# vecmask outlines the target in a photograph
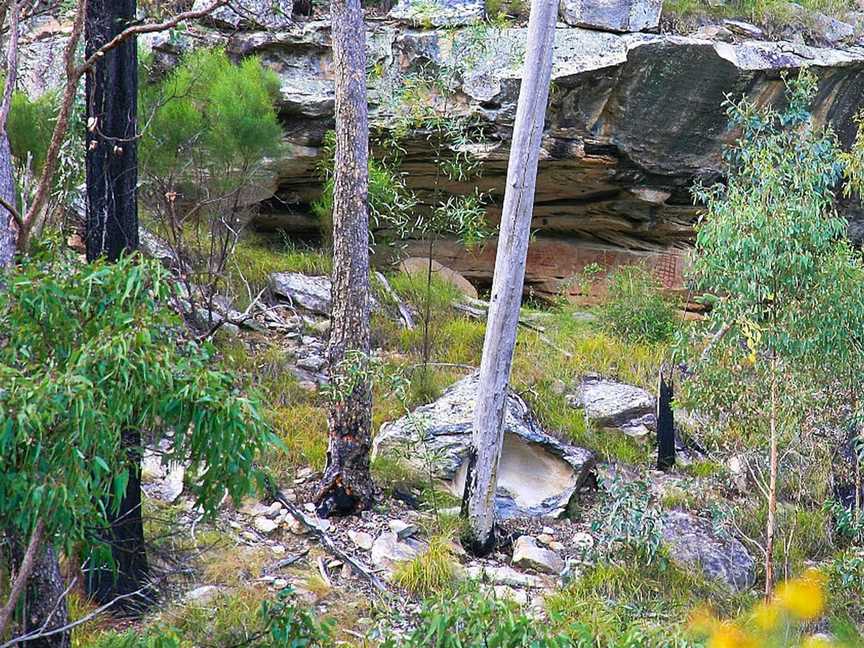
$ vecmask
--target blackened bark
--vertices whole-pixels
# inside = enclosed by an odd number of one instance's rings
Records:
[[[65,582],[60,571],[58,557],[52,546],[48,545],[39,551],[32,573],[27,582],[27,588],[21,605],[22,613],[19,634],[34,632],[50,632],[66,626],[68,619],[68,612],[65,591]],[[71,640],[71,633],[67,631],[21,643],[22,648],[69,648]],[[18,565],[23,559],[24,547],[15,541],[12,547],[12,563]]]
[[[14,177],[14,169],[8,137],[4,132],[0,137],[0,197],[9,204],[14,206],[16,202],[16,197]],[[0,205],[0,269],[7,267],[11,264],[15,253],[17,238],[17,227],[11,213]]]
[[[356,353],[366,361],[370,349],[369,264],[367,194],[368,188],[368,121],[366,91],[365,27],[359,0],[332,0],[331,7],[335,84],[336,139],[333,220],[333,288],[332,323],[328,353],[331,373],[334,377],[346,368],[339,365],[349,352]],[[369,455],[371,444],[371,390],[368,380],[362,377],[348,394],[338,394],[331,404],[328,418],[330,434],[326,470],[316,497],[319,516],[351,514],[370,507],[375,489],[370,476]]]
[[[138,244],[137,193],[137,149],[135,136],[137,127],[137,43],[132,37],[104,56],[87,75],[86,86],[88,128],[86,162],[87,184],[87,256],[90,261],[102,256],[115,261],[125,252],[137,250]],[[87,56],[110,40],[135,19],[136,0],[88,0],[85,34]]]
[[[673,382],[671,373],[668,380],[661,369],[660,375],[657,414],[657,427],[658,455],[657,466],[658,470],[665,471],[672,469],[675,464],[676,454],[674,424],[674,414],[672,409],[673,389]]]
[[[114,261],[138,248],[137,185],[137,42],[131,38],[100,59],[86,78],[87,124],[86,170],[87,176],[87,222],[86,235],[87,257],[91,261],[101,257]],[[105,540],[110,544],[114,566],[94,564],[88,575],[88,590],[102,604],[139,590],[146,583],[149,571],[145,549],[141,509],[140,466],[141,434],[137,431],[128,431],[122,439],[128,450],[130,476],[127,488],[118,510],[111,505],[110,525]],[[135,19],[136,0],[88,0],[85,30],[87,57],[113,38]],[[142,605],[141,598],[127,598],[118,606],[129,612],[136,612]]]

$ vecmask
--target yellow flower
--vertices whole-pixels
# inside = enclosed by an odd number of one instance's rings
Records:
[[[758,604],[754,610],[753,614],[753,618],[757,627],[764,632],[772,632],[777,626],[780,615],[780,612],[776,605],[767,603],[763,601]]]
[[[706,648],[755,648],[756,644],[742,629],[733,623],[729,622],[721,622],[712,634]]]
[[[698,609],[692,613],[689,622],[689,630],[693,633],[702,636],[709,636],[720,626],[720,622],[708,609],[703,607]]]
[[[834,644],[828,639],[823,636],[812,635],[806,638],[801,644],[801,648],[831,648]]]
[[[803,621],[811,621],[820,617],[824,609],[825,601],[823,589],[825,578],[820,572],[810,569],[802,577],[788,581],[780,586],[777,591],[776,602],[792,616]]]

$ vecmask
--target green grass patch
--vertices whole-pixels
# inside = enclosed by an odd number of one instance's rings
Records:
[[[332,268],[332,259],[326,252],[294,243],[281,234],[266,234],[254,232],[246,232],[240,239],[227,265],[228,272],[227,281],[229,291],[241,308],[248,304],[249,299],[267,286],[270,275],[275,272],[297,272],[309,275],[329,275]]]
[[[565,627],[575,626],[587,629],[599,647],[641,645],[680,646],[685,639],[682,629],[692,611],[704,605],[707,600],[713,601],[718,613],[725,615],[734,614],[745,607],[749,601],[747,596],[734,596],[718,584],[710,583],[693,573],[680,570],[673,565],[661,566],[658,562],[651,565],[637,564],[600,564],[592,568],[570,585],[546,599],[547,609],[555,623]],[[640,638],[643,643],[634,643]]]

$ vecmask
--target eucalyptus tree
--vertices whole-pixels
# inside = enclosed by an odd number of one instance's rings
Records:
[[[254,462],[272,439],[256,403],[240,395],[231,374],[216,368],[213,348],[176,339],[181,324],[168,307],[172,281],[161,265],[127,256],[112,264],[100,259],[84,266],[59,244],[32,253],[7,275],[9,290],[0,292],[0,445],[0,529],[20,539],[24,549],[20,561],[10,566],[11,584],[0,602],[0,636],[6,637],[9,622],[30,577],[36,575],[33,557],[48,548],[73,556],[81,545],[104,547],[105,531],[116,516],[133,475],[139,470],[137,456],[128,451],[127,430],[145,430],[151,442],[171,441],[163,459],[188,465],[186,487],[206,514],[212,515],[227,492],[236,499],[246,495],[258,480]],[[45,632],[43,624],[23,624],[28,642],[40,636],[56,647],[61,630]]]
[[[773,564],[776,523],[780,442],[791,440],[809,407],[816,407],[812,389],[801,389],[812,376],[803,376],[829,355],[832,337],[848,335],[837,329],[823,307],[825,273],[837,268],[836,257],[847,225],[835,210],[835,190],[844,175],[840,147],[832,129],[816,124],[808,110],[818,86],[815,75],[805,71],[796,79],[787,81],[787,106],[781,111],[759,107],[746,99],[727,103],[731,124],[741,130],[741,137],[726,153],[728,182],[694,190],[707,208],[698,226],[693,271],[697,286],[716,295],[710,321],[718,330],[727,329],[720,348],[699,363],[692,386],[704,406],[728,411],[733,398],[752,411],[755,421],[767,434],[768,482],[766,491],[767,517],[765,533],[765,593],[772,595],[774,578]],[[813,328],[831,330],[833,335],[811,336]]]
[[[529,17],[527,48],[511,147],[488,318],[481,363],[479,385],[473,419],[473,447],[469,462],[463,506],[469,524],[470,544],[476,553],[488,552],[494,544],[495,494],[504,434],[503,428],[507,389],[512,363],[523,288],[538,166],[546,109],[549,95],[558,4],[552,0],[534,0]]]
[[[350,370],[346,357],[368,358],[370,347],[369,219],[368,212],[368,138],[369,134],[366,77],[365,25],[360,0],[331,0],[331,11],[335,85],[335,153],[333,177],[333,254],[331,327],[328,355],[332,382],[349,386],[331,398],[328,416],[329,438],[326,468],[315,498],[319,516],[350,514],[368,508],[373,501],[374,487],[370,472],[372,386],[367,379],[354,380],[344,374]]]

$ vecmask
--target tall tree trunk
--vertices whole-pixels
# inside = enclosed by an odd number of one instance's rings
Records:
[[[329,409],[329,443],[326,469],[316,497],[318,512],[322,516],[351,514],[369,507],[373,499],[374,489],[370,473],[369,454],[371,443],[371,388],[367,375],[346,376],[346,355],[355,354],[365,365],[370,350],[369,261],[369,240],[367,202],[368,180],[368,121],[366,95],[365,25],[359,0],[332,0],[331,11],[335,82],[336,147],[334,170],[332,308],[328,355],[332,381],[338,385],[341,372],[348,386],[346,394],[335,394]]]
[[[88,261],[103,257],[111,261],[138,248],[137,180],[137,43],[132,37],[104,56],[86,77],[87,123],[86,169],[87,177],[87,207],[86,244]],[[149,571],[144,542],[140,482],[140,430],[129,430],[122,441],[128,449],[130,476],[125,494],[118,508],[112,506],[106,540],[110,544],[114,565],[94,564],[89,574],[88,589],[102,603],[138,590],[145,584]],[[88,0],[85,34],[87,56],[120,33],[135,18],[136,0]],[[124,599],[122,607],[132,612],[141,605],[141,600]]]
[[[8,137],[4,130],[0,136],[0,198],[10,205],[16,206],[16,197],[13,162]],[[9,266],[12,262],[15,253],[17,241],[17,228],[11,213],[0,205],[0,270]]]
[[[492,289],[480,371],[480,380],[473,420],[473,449],[466,486],[464,506],[469,522],[472,550],[478,553],[488,552],[494,546],[495,494],[503,437],[504,408],[514,349],[523,287],[538,164],[550,83],[553,47],[558,4],[555,0],[534,0],[529,19],[527,48],[511,149]]]
[[[87,184],[87,256],[90,261],[103,256],[112,261],[117,259],[125,252],[137,250],[138,244],[137,193],[137,48],[136,41],[133,37],[105,55],[86,78],[87,116],[87,147],[86,162]],[[115,36],[135,18],[136,0],[88,0],[85,36],[88,56]]]
[[[27,582],[27,586],[23,599],[23,617],[20,629],[21,633],[40,632],[49,633],[65,626],[68,622],[68,613],[64,580],[59,568],[57,553],[49,543],[42,547],[37,554],[32,573]],[[22,648],[69,648],[72,634],[67,631],[21,643]],[[13,553],[15,564],[21,564],[24,554],[24,548],[15,542]]]

